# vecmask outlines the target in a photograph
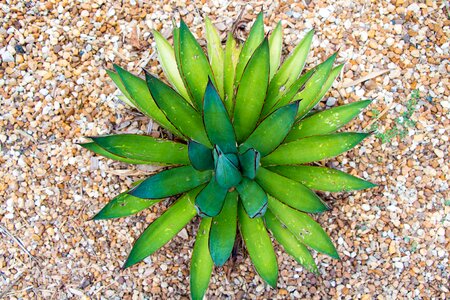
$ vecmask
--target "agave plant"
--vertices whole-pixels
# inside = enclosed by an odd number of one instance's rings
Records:
[[[173,140],[159,139],[144,135],[124,134],[96,137],[81,146],[108,158],[132,164],[155,164],[167,166],[166,170],[135,183],[133,188],[120,194],[112,200],[95,216],[96,220],[129,216],[145,209],[168,197],[179,197],[161,216],[151,223],[136,241],[123,267],[131,267],[162,247],[197,215],[201,220],[192,254],[190,281],[192,298],[200,300],[206,292],[214,265],[221,266],[228,260],[232,252],[238,228],[257,273],[272,287],[276,286],[278,270],[276,257],[268,231],[296,261],[312,272],[318,271],[309,248],[336,258],[338,254],[328,235],[308,214],[325,212],[328,208],[314,191],[340,192],[374,187],[372,183],[337,170],[310,164],[341,154],[361,142],[368,134],[353,132],[336,132],[371,102],[361,101],[314,113],[310,112],[326,93],[341,70],[343,65],[333,67],[336,53],[317,66],[303,72],[313,35],[311,30],[280,66],[282,47],[282,28],[279,22],[269,38],[265,37],[262,14],[259,14],[242,48],[229,33],[224,50],[219,37],[210,20],[206,19],[207,56],[183,21],[173,32],[173,47],[158,32],[154,32],[159,59],[169,85],[146,71],[144,80],[115,65],[115,72],[107,71],[123,95],[123,101],[153,119],[174,136]]]

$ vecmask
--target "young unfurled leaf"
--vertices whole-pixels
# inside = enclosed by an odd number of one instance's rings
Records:
[[[338,192],[365,189],[375,187],[376,185],[372,183],[346,173],[341,171],[325,167],[307,166],[275,166],[268,168],[272,171],[299,182],[311,189],[316,190],[334,192]]]
[[[309,271],[318,274],[318,270],[314,260],[311,254],[305,245],[300,242],[275,216],[269,209],[264,216],[265,223],[267,227],[272,233],[275,238],[283,247],[286,252],[292,256],[293,256],[296,261],[302,265]]]
[[[197,195],[195,203],[198,213],[202,217],[214,217],[218,215],[222,209],[228,190],[217,183],[215,178],[213,176],[210,181],[202,191]]]
[[[271,80],[275,74],[278,69],[280,63],[282,48],[282,30],[281,21],[279,21],[277,25],[271,34],[269,38],[270,58],[270,75],[269,79]]]
[[[299,103],[295,102],[278,109],[261,122],[255,130],[243,144],[240,148],[241,152],[251,148],[256,149],[263,157],[271,152],[280,145],[290,130],[295,120]]]
[[[181,133],[171,124],[165,115],[157,105],[154,100],[147,87],[145,80],[142,79],[128,72],[121,68],[117,65],[113,65],[127,91],[133,100],[134,105],[143,113],[154,120],[162,126],[171,132],[178,136],[182,137]]]
[[[214,167],[213,157],[212,154],[212,150],[201,144],[194,141],[188,141],[188,149],[189,159],[192,166],[197,170],[201,171],[208,170],[212,170]]]
[[[266,212],[267,206],[267,196],[265,192],[258,183],[253,180],[244,177],[241,182],[236,188],[239,194],[240,199],[243,206],[246,212],[250,218],[260,217]]]
[[[263,14],[264,13],[260,12],[257,17],[251,29],[247,39],[244,44],[240,53],[238,62],[236,66],[235,81],[235,85],[240,82],[244,72],[244,69],[247,68],[247,64],[254,53],[263,40],[264,38],[264,29]],[[269,56],[266,61],[269,62]]]
[[[128,158],[119,156],[109,152],[97,144],[93,142],[88,142],[90,143],[80,143],[79,145],[84,148],[102,156],[118,161],[119,161],[132,164],[151,164],[151,162]]]
[[[250,218],[241,204],[238,207],[239,228],[248,252],[258,274],[271,286],[275,289],[278,275],[278,267],[276,258],[270,238],[265,228],[262,218]]]
[[[336,156],[354,147],[370,134],[367,133],[346,132],[342,133],[339,133],[307,137],[280,145],[277,149],[267,156],[261,159],[261,163],[265,166],[272,165],[294,165],[312,162]]]
[[[260,153],[256,151],[257,150],[251,148],[246,151],[241,155],[239,156],[239,160],[242,172],[242,174],[250,179],[254,179],[256,175],[258,169],[260,165]]]
[[[236,46],[236,42],[231,33],[229,33],[227,39],[225,51],[224,64],[224,102],[227,109],[229,115],[232,116],[234,109],[234,83],[236,67],[241,49],[240,46]]]
[[[235,186],[241,181],[242,177],[241,173],[236,166],[231,160],[227,158],[227,156],[222,154],[217,156],[216,166],[215,171],[215,177],[219,185],[227,189]]]
[[[205,54],[186,24],[181,19],[179,30],[179,66],[182,77],[198,111],[202,110],[203,99],[206,86],[208,81],[208,77],[213,78],[211,67]]]
[[[371,100],[364,100],[329,109],[316,113],[302,120],[294,125],[286,138],[285,142],[293,141],[304,137],[316,135],[322,135],[334,132],[349,122],[371,103]]]
[[[190,276],[190,280],[191,298],[194,300],[202,300],[208,287],[213,267],[213,263],[208,246],[208,241],[211,225],[211,218],[204,218],[203,217],[197,232],[196,241],[193,249],[191,261]]]
[[[205,17],[206,38],[208,55],[210,64],[214,75],[215,81],[217,84],[217,89],[222,99],[224,98],[224,90],[223,86],[224,76],[224,52],[222,48],[221,41],[218,33],[216,29],[209,18]]]
[[[235,131],[238,143],[243,142],[251,133],[254,129],[259,119],[264,102],[268,83],[269,69],[269,53],[268,40],[264,39],[260,46],[255,51],[253,55],[250,59],[240,81],[236,96],[234,112],[234,121]]]
[[[121,100],[128,105],[134,108],[136,108],[136,106],[134,103],[134,101],[126,89],[121,80],[119,75],[116,73],[110,70],[106,70],[106,71],[110,78],[111,78],[123,95],[124,96],[119,99]]]
[[[322,227],[306,214],[292,208],[284,204],[272,197],[269,197],[269,209],[287,228],[298,240],[310,247],[320,252],[335,258],[339,259],[339,256],[333,244],[325,231],[321,228]]]
[[[327,207],[315,193],[302,184],[298,182],[270,171],[264,168],[259,168],[256,178],[256,180],[263,189],[269,194],[286,204],[296,209],[307,212],[316,213],[326,211]]]
[[[166,76],[167,80],[171,83],[175,90],[185,99],[190,101],[189,95],[187,91],[178,69],[176,60],[174,50],[167,40],[157,31],[153,30],[153,34],[156,44],[157,51],[159,60],[162,67],[163,71]]]
[[[194,205],[195,197],[202,187],[200,187],[189,192],[176,201],[172,206],[168,208],[166,212],[147,227],[145,231],[141,235],[134,244],[132,249],[123,267],[126,268],[131,266],[139,262],[155,252],[169,241],[196,215],[196,210]]]
[[[227,261],[231,254],[233,249],[236,234],[237,222],[237,215],[238,195],[236,191],[228,193],[224,203],[224,205],[220,214],[213,218],[209,238],[209,247],[211,255],[215,265],[222,266]]]
[[[163,171],[148,178],[129,192],[130,195],[145,199],[154,199],[163,198],[176,195],[190,190],[200,185],[209,181],[212,175],[212,171],[198,171],[190,166],[185,166],[183,167],[178,167]]]
[[[120,134],[108,136],[91,137],[92,141],[107,151],[115,155],[135,160],[146,161],[147,163],[160,164],[174,164],[185,165],[189,164],[188,154],[186,145],[168,140],[154,138],[149,136],[130,134]]]
[[[203,108],[203,118],[207,134],[212,144],[218,146],[226,153],[235,153],[237,152],[235,135],[232,123],[225,107],[219,95],[213,85],[211,81],[209,81],[206,89]]]
[[[159,107],[165,114],[172,124],[174,124],[181,133],[186,136],[206,146],[211,146],[204,127],[201,115],[174,90],[152,75],[147,72],[146,73],[147,86]]]

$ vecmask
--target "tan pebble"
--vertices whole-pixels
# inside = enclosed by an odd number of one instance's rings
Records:
[[[392,241],[389,246],[389,252],[391,255],[396,253],[397,249],[396,251],[396,246],[394,241]]]
[[[420,53],[419,50],[415,49],[411,51],[411,54],[412,56],[417,58],[420,57]]]
[[[361,300],[371,300],[372,299],[371,295],[367,294],[365,294],[361,296]]]
[[[373,49],[377,49],[378,47],[378,43],[376,41],[372,40],[369,42],[369,47]]]
[[[17,54],[16,57],[16,63],[19,64],[23,62],[24,60],[23,56],[21,54]]]
[[[440,158],[443,158],[444,156],[444,152],[442,150],[438,149],[434,149],[435,154]]]

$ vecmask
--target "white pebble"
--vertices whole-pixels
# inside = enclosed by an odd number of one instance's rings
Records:
[[[4,50],[1,55],[3,63],[4,62],[13,62],[14,60],[14,58],[12,54],[6,50]]]
[[[371,205],[366,204],[362,204],[361,207],[364,211],[369,211],[371,207],[369,206]]]
[[[321,17],[325,19],[329,17],[331,15],[331,11],[327,8],[320,8],[318,13]]]
[[[330,107],[335,105],[335,104],[337,100],[337,99],[333,97],[329,97],[326,103],[326,105]]]

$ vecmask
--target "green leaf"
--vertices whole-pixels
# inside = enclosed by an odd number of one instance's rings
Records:
[[[275,166],[268,169],[288,178],[299,182],[311,189],[316,190],[334,192],[338,192],[356,190],[360,190],[377,186],[372,183],[346,173],[341,171],[325,167],[305,166]]]
[[[201,115],[175,91],[160,80],[146,72],[146,77],[148,88],[159,107],[167,117],[177,128],[182,134],[206,146],[211,146],[204,127]]]
[[[306,214],[289,207],[274,198],[269,197],[269,209],[286,227],[298,240],[310,247],[320,252],[335,258],[339,259],[339,256],[332,242],[326,232],[321,228],[322,227]]]
[[[252,218],[259,217],[263,216],[266,211],[267,207],[268,200],[267,196],[265,192],[258,183],[253,180],[244,177],[241,182],[236,188],[239,194],[241,202],[245,210],[251,219]]]
[[[234,163],[223,154],[219,154],[216,162],[215,177],[219,185],[227,189],[235,186],[241,181],[242,177],[240,172]]]
[[[236,136],[239,143],[244,141],[249,136],[256,126],[258,120],[264,103],[267,89],[269,72],[269,53],[268,40],[264,39],[260,46],[255,51],[253,55],[250,59],[247,66],[244,71],[237,90],[234,113],[234,123]]]
[[[300,242],[275,216],[269,209],[264,216],[265,223],[267,227],[272,233],[275,238],[283,247],[287,253],[294,257],[295,260],[309,271],[318,274],[318,269],[312,256],[307,247]]]
[[[132,99],[134,104],[141,112],[149,117],[171,132],[178,136],[182,137],[181,133],[171,124],[165,115],[161,110],[156,104],[155,101],[150,93],[144,80],[128,72],[121,68],[117,65],[113,65],[127,91]]]
[[[251,148],[256,149],[263,157],[271,152],[282,143],[284,139],[289,132],[294,122],[298,108],[299,102],[295,102],[280,108],[271,114],[258,125],[258,126],[240,148],[241,152]]]
[[[213,268],[213,263],[208,246],[208,241],[211,225],[211,218],[203,218],[198,229],[195,243],[192,254],[190,274],[190,280],[191,298],[194,300],[202,300],[207,290]]]
[[[294,98],[294,100],[301,100],[298,113],[297,118],[301,118],[309,112],[321,99],[321,93],[322,89],[327,82],[331,74],[333,64],[336,58],[337,54],[336,52],[335,54],[331,55],[327,60],[316,67],[316,70],[309,80],[306,83],[304,87]],[[331,85],[334,80],[334,78],[332,78]]]
[[[126,268],[131,266],[139,262],[159,249],[175,236],[183,227],[196,216],[196,212],[194,204],[194,200],[201,187],[191,191],[180,198],[161,216],[148,226],[134,244],[132,249],[123,267]]]
[[[177,92],[184,98],[189,101],[191,100],[181,77],[178,68],[175,56],[174,50],[167,40],[157,31],[153,30],[153,34],[156,44],[159,61],[162,67],[164,73],[167,79],[172,85]]]
[[[161,201],[161,199],[150,200],[138,198],[128,194],[128,191],[125,191],[114,198],[106,205],[102,209],[101,211],[96,214],[93,218],[93,220],[99,220],[106,219],[123,217],[132,215],[137,213]]]
[[[241,155],[239,156],[239,160],[242,171],[242,175],[243,175],[251,179],[255,179],[256,173],[260,165],[260,153],[258,152],[254,149],[249,149]]]
[[[281,22],[280,20],[272,33],[269,38],[270,58],[270,75],[269,79],[271,80],[275,74],[279,67],[280,63],[282,48],[282,27]]]
[[[119,75],[116,73],[110,70],[106,70],[106,71],[109,76],[113,81],[119,90],[120,90],[124,97],[120,97],[120,100],[127,104],[128,105],[134,108],[136,108],[136,106],[134,103],[134,101],[126,89],[121,80]]]
[[[327,207],[315,193],[299,182],[293,180],[270,171],[264,168],[259,168],[256,178],[256,180],[263,189],[269,194],[286,204],[296,209],[307,212],[315,213],[327,210]]]
[[[191,164],[195,169],[200,171],[207,170],[211,170],[214,168],[214,164],[212,154],[212,150],[201,144],[194,141],[188,141],[188,149],[189,159]]]
[[[345,132],[343,133],[338,133],[323,135],[307,137],[287,143],[283,144],[270,154],[261,160],[263,166],[272,165],[292,165],[308,163],[336,156],[354,147],[370,134],[368,133]]]
[[[225,95],[224,100],[225,105],[230,116],[234,115],[233,114],[234,108],[234,83],[236,67],[239,57],[240,51],[240,47],[237,47],[235,39],[233,37],[232,33],[229,33],[227,39],[225,51],[224,64],[224,91]]]
[[[276,100],[279,96],[279,94],[283,94],[294,82],[299,76],[302,73],[311,44],[313,37],[315,31],[311,30],[305,36],[302,40],[296,47],[293,51],[291,55],[286,59],[278,71],[272,79],[268,88],[266,100],[266,104],[270,109],[276,102]]]
[[[206,130],[209,139],[213,145],[217,145],[226,153],[233,153],[237,152],[235,135],[233,127],[226,109],[219,95],[213,85],[211,81],[209,81],[206,89],[203,108],[203,117]]]
[[[247,39],[245,42],[243,47],[240,53],[238,62],[236,66],[235,81],[235,86],[237,86],[240,81],[245,69],[248,68],[247,64],[252,56],[256,50],[264,40],[264,29],[263,14],[264,13],[260,12],[257,17],[251,29]],[[267,58],[266,62],[269,62],[269,58]]]
[[[215,81],[217,84],[217,89],[222,99],[224,98],[224,89],[223,85],[224,79],[224,52],[222,48],[221,41],[218,33],[216,29],[209,18],[205,17],[206,34],[207,48],[209,59],[210,64],[214,75]]]
[[[118,161],[119,161],[132,164],[151,164],[151,162],[134,159],[119,156],[109,152],[97,144],[93,142],[88,142],[90,143],[84,143],[78,144],[82,147],[102,156]]]
[[[120,134],[116,135],[92,137],[91,138],[95,143],[107,151],[115,155],[154,164],[172,164],[185,165],[189,164],[188,154],[186,145],[168,140],[154,138],[150,136],[130,134]]]
[[[363,100],[329,109],[316,113],[302,120],[294,125],[286,138],[285,142],[290,142],[304,137],[316,135],[322,135],[334,132],[342,127],[352,120],[356,116],[366,107],[371,103],[371,100]]]
[[[186,166],[182,167],[177,167],[163,171],[148,178],[129,192],[133,196],[145,199],[154,199],[163,198],[176,195],[190,190],[202,184],[207,182],[211,179],[212,173],[211,171],[198,171],[190,166]]]
[[[276,286],[278,274],[278,267],[276,258],[270,238],[265,228],[262,218],[250,218],[247,214],[242,205],[239,205],[238,211],[239,225],[240,231],[251,259],[259,275],[270,285],[275,288]]]
[[[179,35],[179,66],[182,77],[197,109],[201,112],[205,89],[208,81],[208,77],[214,78],[207,57],[191,32],[182,19],[180,22]]]
[[[220,214],[213,218],[211,228],[209,239],[209,247],[211,255],[215,265],[222,266],[229,258],[232,252],[236,236],[237,218],[237,211],[238,195],[236,191],[228,193],[222,210]]]
[[[198,213],[202,217],[214,217],[218,215],[222,209],[228,190],[217,183],[214,177],[213,177],[203,190],[197,195],[195,203]]]

